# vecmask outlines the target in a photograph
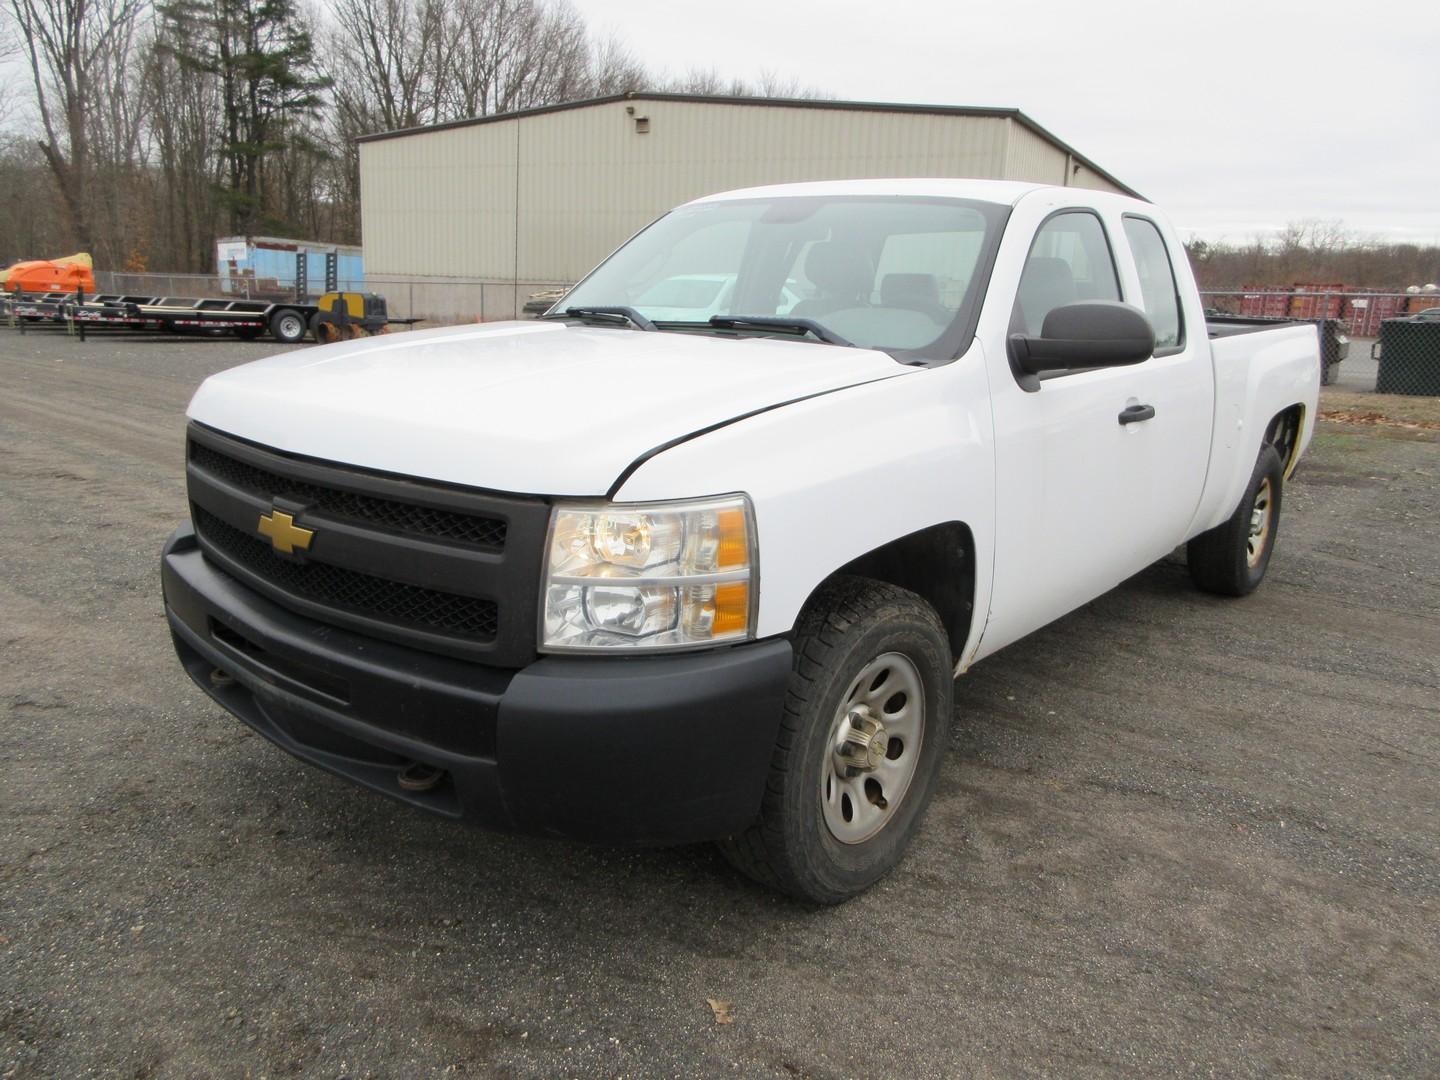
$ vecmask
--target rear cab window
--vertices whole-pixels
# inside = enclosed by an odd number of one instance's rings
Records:
[[[1139,216],[1127,214],[1122,221],[1139,280],[1143,307],[1155,330],[1156,356],[1170,355],[1182,351],[1185,346],[1184,323],[1177,282],[1169,252],[1160,231],[1153,221]]]

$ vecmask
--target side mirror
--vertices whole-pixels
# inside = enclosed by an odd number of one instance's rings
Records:
[[[1040,337],[1013,333],[1009,338],[1009,351],[1013,363],[1023,374],[1038,375],[1043,372],[1073,368],[1094,368],[1135,364],[1151,358],[1155,347],[1154,331],[1146,315],[1136,307],[1117,301],[1096,300],[1075,302],[1054,308],[1045,317]]]

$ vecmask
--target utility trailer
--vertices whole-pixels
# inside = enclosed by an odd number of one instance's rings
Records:
[[[299,343],[312,331],[317,340],[335,340],[344,337],[383,332],[391,324],[412,325],[417,319],[389,319],[383,296],[332,292],[312,301],[208,298],[99,294],[88,298],[74,294],[10,295],[1,310],[15,319],[71,325],[82,329],[126,329],[184,333],[229,333],[243,340],[254,340],[267,333],[281,343]]]

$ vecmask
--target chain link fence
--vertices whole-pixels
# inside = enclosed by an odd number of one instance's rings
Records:
[[[1310,322],[1319,328],[1322,357],[1322,384],[1384,393],[1440,395],[1440,293],[1361,291],[1322,287],[1290,288],[1267,287],[1201,291],[1207,313],[1259,321]]]

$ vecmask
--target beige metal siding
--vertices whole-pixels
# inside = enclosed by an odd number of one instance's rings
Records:
[[[1004,177],[1007,119],[998,118],[643,101],[634,102],[636,115],[649,117],[649,133],[640,134],[622,102],[361,143],[362,222],[368,276],[433,275],[532,281],[572,281],[626,238],[672,206],[707,193],[739,187],[804,180],[899,176]],[[517,188],[520,206],[518,264],[515,233]]]
[[[959,118],[897,113],[861,113],[768,106],[738,106],[640,100],[632,117],[623,102],[540,115],[524,120],[520,140],[520,229],[517,277],[523,281],[573,281],[639,229],[672,206],[712,192],[763,184],[810,180],[897,176],[968,176],[1000,178],[1004,157],[1005,120],[987,117]],[[648,119],[648,133],[636,133],[635,117]]]
[[[506,279],[513,275],[515,247],[516,133],[521,121],[503,121],[492,124],[441,130],[360,145],[362,227],[367,277],[383,278],[392,275],[428,275]]]
[[[1055,145],[1014,120],[1009,120],[1004,179],[1037,183],[1065,185],[1069,155]]]
[[[1072,173],[1070,180],[1070,186],[1102,191],[1124,194],[1119,187],[1087,167],[1077,162],[1078,167]]]
[[[1072,158],[1066,151],[1009,117],[639,99],[602,103],[361,143],[362,233],[368,278],[380,289],[385,281],[405,281],[405,289],[383,289],[422,313],[456,318],[508,316],[499,298],[443,283],[446,278],[508,283],[508,295],[520,298],[547,283],[572,283],[636,231],[673,206],[708,193],[757,185],[808,180],[928,176],[1008,179],[1063,184]],[[1116,191],[1116,186],[1083,166],[1068,179],[1075,185]],[[648,132],[636,132],[636,118],[648,118]]]

